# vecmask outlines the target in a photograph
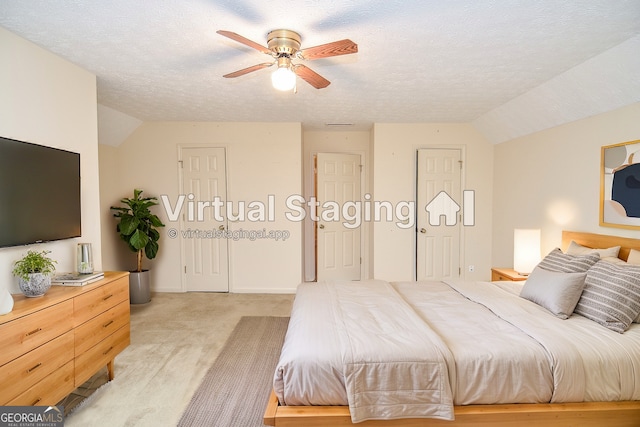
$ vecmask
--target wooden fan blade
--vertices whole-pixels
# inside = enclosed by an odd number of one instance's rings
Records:
[[[249,73],[255,71],[272,66],[273,62],[271,63],[263,63],[259,64],[243,69],[224,75],[223,77],[228,78],[233,78],[241,76]]]
[[[356,43],[348,39],[338,41],[301,50],[299,54],[304,60],[312,60],[321,58],[356,53],[358,52],[358,47]]]
[[[236,33],[229,31],[222,30],[218,30],[217,33],[238,42],[257,50],[263,53],[271,55],[272,52],[267,48],[240,35]]]
[[[329,81],[314,71],[307,67],[301,64],[294,65],[294,72],[300,77],[308,83],[317,89],[325,88],[331,83]]]

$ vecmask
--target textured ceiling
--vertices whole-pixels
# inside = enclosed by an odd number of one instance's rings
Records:
[[[594,57],[640,34],[640,0],[592,0],[570,1],[546,0],[433,0],[357,0],[301,1],[215,0],[1,0],[0,5],[0,25],[97,75],[98,103],[142,121],[260,121],[301,122],[306,129],[325,128],[325,123],[354,123],[354,129],[365,129],[376,122],[471,122]],[[357,54],[304,62],[333,83],[320,91],[299,80],[297,93],[280,93],[270,86],[271,69],[265,69],[234,79],[224,79],[221,75],[269,60],[267,56],[215,33],[221,29],[233,31],[266,46],[266,33],[275,28],[289,28],[302,34],[302,48],[350,37],[360,47]]]

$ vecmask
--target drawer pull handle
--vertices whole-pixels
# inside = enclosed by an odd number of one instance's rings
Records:
[[[105,301],[114,296],[112,295],[114,294],[111,294],[103,298],[103,301]]]
[[[43,363],[38,363],[38,364],[27,370],[29,371],[26,372],[30,373],[41,366],[42,364]]]
[[[104,327],[102,328],[106,328],[112,324],[115,321],[111,320],[102,326]]]
[[[42,330],[42,328],[39,328],[35,329],[27,333],[26,332],[26,336],[30,336]]]
[[[103,354],[103,355],[107,355],[113,348],[113,346],[109,347]]]
[[[38,397],[31,405],[32,406],[34,406],[42,400],[42,399]]]

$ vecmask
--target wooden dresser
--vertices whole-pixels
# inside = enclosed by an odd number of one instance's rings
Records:
[[[113,363],[116,355],[130,344],[129,278],[127,272],[106,272],[102,280],[80,287],[52,286],[44,296],[36,298],[28,298],[21,295],[13,295],[15,301],[13,311],[0,317],[0,406],[55,405],[106,365],[110,381],[114,376]]]

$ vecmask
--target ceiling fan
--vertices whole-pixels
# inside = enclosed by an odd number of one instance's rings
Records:
[[[292,59],[312,60],[347,54],[357,53],[358,49],[357,44],[348,39],[333,42],[301,50],[301,38],[299,34],[291,30],[283,29],[279,29],[268,32],[267,37],[267,48],[234,32],[222,30],[216,32],[222,35],[273,57],[274,61],[259,64],[224,75],[225,78],[234,78],[277,64],[277,69],[272,75],[272,82],[275,88],[281,90],[290,90],[295,87],[296,75],[300,77],[315,88],[320,89],[328,86],[330,82],[319,74],[302,64],[293,64]]]

